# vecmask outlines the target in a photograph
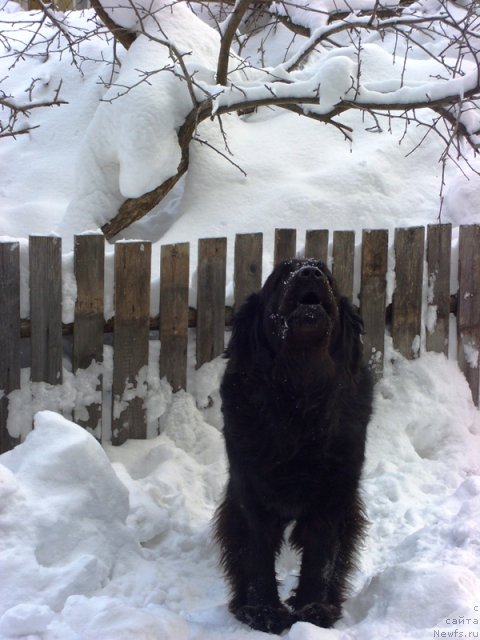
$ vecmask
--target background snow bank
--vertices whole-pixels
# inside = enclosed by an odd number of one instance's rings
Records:
[[[218,398],[214,391],[225,362],[219,359],[196,373],[195,395],[183,392],[168,397],[161,419],[162,433],[156,438],[104,449],[84,430],[52,412],[37,413],[34,430],[20,447],[0,457],[2,509],[0,513],[0,575],[0,635],[1,639],[126,640],[207,640],[266,636],[241,626],[228,613],[226,587],[217,566],[217,552],[212,542],[211,519],[226,477]],[[480,415],[472,404],[468,387],[456,365],[438,354],[425,354],[418,361],[406,361],[389,349],[385,376],[376,389],[375,411],[369,431],[363,490],[371,524],[344,617],[333,631],[298,622],[285,637],[291,640],[351,639],[366,640],[423,638],[433,636],[434,629],[453,630],[450,621],[461,616],[475,619],[474,607],[480,605],[480,542],[478,523],[480,516]],[[297,555],[285,548],[280,557],[278,570],[284,594],[294,585],[298,568]],[[210,393],[214,398],[213,406],[199,410]]]

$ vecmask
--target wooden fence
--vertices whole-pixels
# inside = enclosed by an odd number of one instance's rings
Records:
[[[147,363],[151,331],[158,331],[161,344],[159,372],[176,391],[186,386],[188,327],[196,327],[196,367],[223,353],[225,326],[231,323],[232,309],[225,306],[227,242],[225,238],[200,239],[198,249],[198,293],[196,309],[189,308],[189,243],[166,245],[161,248],[160,305],[158,317],[150,318],[150,291],[151,245],[147,242],[126,242],[115,245],[115,316],[106,323],[104,318],[104,236],[84,235],[75,237],[74,260],[77,294],[73,325],[62,325],[62,301],[61,238],[32,236],[29,241],[30,281],[30,319],[20,319],[20,275],[19,244],[14,242],[0,242],[0,391],[0,445],[3,452],[15,444],[7,430],[9,393],[20,387],[20,341],[29,338],[31,347],[31,382],[62,383],[63,335],[73,333],[73,372],[88,368],[92,362],[102,363],[105,334],[113,331],[112,442],[119,445],[129,438],[146,438],[146,415],[141,397],[121,401],[126,385],[136,386],[139,373]],[[469,383],[475,403],[479,401],[480,298],[480,225],[461,226],[459,230],[458,255],[458,291],[451,296],[450,287],[452,228],[446,225],[395,229],[393,241],[394,275],[395,281],[392,304],[386,305],[389,244],[388,230],[364,230],[361,237],[360,309],[365,325],[365,350],[377,378],[382,375],[385,332],[390,331],[395,348],[408,359],[420,354],[419,336],[426,336],[423,348],[448,354],[450,312],[457,318],[457,360]],[[234,251],[234,308],[262,284],[263,234],[241,234],[236,236]],[[352,297],[354,284],[355,235],[353,231],[334,231],[331,261],[333,273],[343,294]],[[329,231],[314,230],[306,233],[304,255],[328,261]],[[276,229],[274,263],[295,255],[297,239],[295,229]],[[88,407],[88,418],[75,418],[84,426],[95,429],[102,423],[102,404],[99,400]],[[436,321],[423,330],[422,302],[426,298]],[[101,375],[97,390],[102,391]]]
[[[52,4],[56,10],[65,12],[67,11],[88,9],[91,5],[89,0],[53,0]],[[41,9],[40,0],[20,0],[20,4],[23,10],[37,10]]]

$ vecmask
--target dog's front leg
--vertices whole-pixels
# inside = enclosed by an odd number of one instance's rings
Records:
[[[247,514],[248,525],[248,534],[245,540],[244,552],[244,572],[246,588],[246,604],[239,607],[233,612],[239,620],[255,629],[277,634],[290,627],[295,620],[292,614],[281,602],[279,597],[275,573],[275,559],[281,544],[283,536],[283,526],[273,518],[269,519],[264,513],[257,522],[258,514]]]
[[[222,548],[222,563],[232,591],[232,596],[229,607],[232,613],[242,622],[255,629],[273,633],[280,633],[294,622],[294,618],[290,612],[281,602],[279,598],[275,573],[275,557],[279,550],[283,536],[283,524],[269,512],[258,510],[236,501],[229,489],[217,515],[217,537]]]
[[[294,547],[302,552],[302,562],[298,586],[287,602],[294,610],[298,620],[307,621],[321,627],[331,627],[341,616],[342,593],[331,594],[331,586],[334,578],[341,547],[339,537],[340,523],[336,521],[325,522],[321,517],[310,517],[298,521],[292,533],[291,540]]]

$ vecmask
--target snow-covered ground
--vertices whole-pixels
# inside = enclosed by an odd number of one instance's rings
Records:
[[[227,612],[225,587],[217,565],[217,553],[212,541],[211,518],[227,476],[217,401],[207,417],[197,406],[194,395],[182,392],[165,399],[161,436],[145,441],[130,441],[121,447],[101,446],[84,430],[51,411],[37,413],[34,430],[22,445],[1,457],[0,568],[1,638],[82,640],[206,640],[268,636],[241,626]],[[480,417],[471,402],[469,389],[455,364],[434,353],[409,363],[390,351],[386,374],[377,387],[374,416],[370,425],[363,488],[370,524],[345,616],[334,630],[322,630],[304,622],[295,624],[286,637],[292,640],[318,640],[322,638],[411,640],[438,637],[434,632],[478,632],[480,593],[480,555],[479,542],[480,486],[479,463]],[[281,555],[278,568],[284,594],[293,586],[298,566],[297,557],[287,549]],[[223,363],[219,360],[196,373],[195,388],[214,394]],[[470,619],[470,625],[452,622]]]
[[[241,626],[226,610],[227,595],[212,539],[211,518],[227,476],[217,387],[225,362],[221,358],[195,371],[190,361],[189,391],[173,395],[155,371],[159,345],[152,345],[149,400],[161,434],[146,441],[130,441],[121,447],[101,446],[86,432],[57,413],[61,408],[67,416],[72,394],[82,395],[82,386],[66,374],[63,391],[31,399],[27,393],[17,397],[15,423],[23,434],[29,431],[35,410],[35,429],[17,449],[0,457],[0,639],[5,640],[215,640],[269,637]],[[377,385],[362,486],[371,524],[343,618],[332,631],[297,622],[285,636],[291,640],[351,639],[360,640],[420,640],[444,637],[479,637],[480,625],[480,413],[472,404],[469,389],[455,362],[437,354],[423,354],[417,361],[405,361],[388,344],[384,378]],[[193,142],[189,175],[167,200],[121,236],[153,241],[154,286],[158,280],[159,248],[163,242],[191,241],[194,266],[197,238],[217,235],[228,236],[230,295],[234,234],[262,230],[265,235],[264,275],[271,267],[274,227],[297,227],[300,239],[307,228],[349,229],[380,228],[436,223],[439,210],[441,140],[430,137],[408,158],[425,131],[411,127],[399,145],[403,125],[392,122],[393,132],[369,132],[358,113],[349,114],[346,121],[356,130],[350,146],[336,129],[282,112],[263,111],[242,117],[222,117],[233,159],[248,176],[210,149]],[[107,102],[96,108],[105,90],[97,78],[110,74],[106,63],[84,61],[82,77],[66,57],[51,55],[45,60],[27,57],[12,69],[1,60],[0,77],[8,76],[12,93],[28,86],[35,77],[39,95],[63,79],[62,94],[69,103],[58,108],[31,111],[30,124],[40,126],[25,137],[0,140],[0,236],[20,240],[22,267],[22,316],[28,316],[28,234],[53,233],[62,235],[64,251],[64,321],[71,320],[75,286],[71,274],[73,234],[96,229],[113,203],[104,193],[132,192],[151,178],[141,171],[142,155],[122,182],[118,165],[94,164],[123,140],[132,143],[135,133],[118,134],[139,108],[118,109],[119,128],[108,127]],[[480,182],[474,174],[449,167],[441,221],[458,224],[480,222]],[[279,576],[284,594],[293,586],[298,566],[297,557],[286,548],[279,559]],[[370,68],[387,78],[389,72],[378,43],[370,43]],[[201,126],[200,134],[223,150],[223,139],[214,122]],[[84,45],[98,60],[105,45],[100,40]],[[207,61],[214,36],[205,31],[203,53]],[[111,374],[111,354],[106,347],[105,385]],[[84,26],[89,15],[72,14],[71,23]],[[111,314],[111,292],[107,291],[106,316]],[[111,264],[113,248],[107,248],[107,275]],[[21,20],[26,14],[8,13],[11,19]],[[424,60],[411,72],[420,75]],[[192,267],[192,302],[196,296]]]

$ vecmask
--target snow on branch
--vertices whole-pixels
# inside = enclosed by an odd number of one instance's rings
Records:
[[[332,37],[343,32],[349,32],[363,30],[382,32],[388,29],[398,29],[402,27],[407,27],[420,29],[427,27],[430,31],[435,23],[445,21],[445,15],[441,14],[435,14],[424,16],[396,16],[383,19],[379,19],[373,16],[357,16],[354,14],[328,24],[317,29],[309,36],[307,40],[291,59],[286,62],[284,66],[287,71],[292,71],[300,67],[304,60],[320,45],[325,41],[330,41]]]
[[[137,35],[135,33],[116,23],[114,19],[110,16],[108,12],[104,7],[100,0],[90,0],[91,4],[99,18],[124,48],[128,50],[135,40]]]
[[[245,0],[216,7],[207,2],[195,5],[187,29],[192,32],[200,19],[218,31],[218,48],[208,64],[197,59],[195,43],[189,40],[191,56],[175,69],[168,68],[195,99],[183,126],[177,131],[182,161],[160,185],[140,198],[129,198],[120,206],[118,214],[102,227],[108,236],[118,233],[129,221],[154,207],[188,167],[189,146],[202,122],[231,113],[243,114],[263,108],[280,108],[334,126],[349,140],[355,133],[340,117],[348,110],[359,110],[369,113],[377,125],[381,116],[402,118],[438,131],[445,141],[447,156],[452,148],[463,154],[461,144],[453,144],[453,140],[465,138],[473,151],[478,149],[480,125],[477,101],[480,95],[479,64],[479,18],[474,3],[459,7],[445,1],[422,4],[357,0],[348,3],[311,2],[250,4]],[[295,34],[283,60],[273,65],[265,65],[270,41],[274,47],[276,33],[284,27],[285,19]],[[159,4],[154,16],[164,35],[177,24],[175,14],[185,19],[184,6],[168,4],[169,16]],[[420,80],[409,72],[419,57],[433,59],[436,72]],[[388,80],[374,78],[374,56],[389,58],[393,73]],[[433,120],[424,119],[417,114],[425,109],[431,111]],[[148,37],[148,30],[142,25],[141,35]],[[391,39],[390,46],[382,47],[387,37]],[[433,49],[431,43],[441,44]]]

